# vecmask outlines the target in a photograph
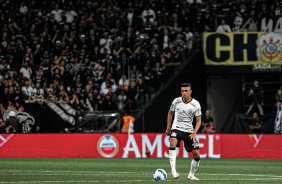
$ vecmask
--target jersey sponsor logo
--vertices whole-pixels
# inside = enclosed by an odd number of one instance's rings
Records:
[[[176,137],[177,135],[177,133],[176,132],[172,132],[171,137]]]
[[[193,115],[193,113],[192,109],[189,109],[188,111],[188,115],[191,116]]]
[[[185,117],[178,116],[180,117],[177,118],[177,122],[188,122],[187,118],[185,121]]]
[[[115,156],[117,154],[119,147],[117,139],[114,136],[110,135],[105,135],[101,137],[100,138],[98,141],[97,148],[100,155],[106,158],[110,158]]]

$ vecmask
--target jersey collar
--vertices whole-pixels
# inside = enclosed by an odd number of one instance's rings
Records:
[[[186,101],[185,103],[182,96],[182,99],[183,103],[188,104],[193,100],[192,96],[190,101],[186,103]]]

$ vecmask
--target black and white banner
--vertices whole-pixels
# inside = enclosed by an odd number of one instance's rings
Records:
[[[54,103],[50,102],[51,103],[47,103],[47,107],[48,106],[55,112],[64,120],[69,122],[71,125],[75,125],[75,111],[70,105],[61,103],[58,105]]]
[[[234,32],[264,32],[266,33],[271,32],[278,33],[282,33],[282,17],[280,16],[259,17],[249,17],[231,16],[228,16],[224,17],[220,17],[217,19],[217,23],[216,27],[220,25],[221,19],[225,19],[227,24],[229,25],[233,33]]]

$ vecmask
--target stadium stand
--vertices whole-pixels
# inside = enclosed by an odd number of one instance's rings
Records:
[[[262,3],[252,3],[255,1],[232,1],[228,5],[226,1],[210,1],[182,0],[178,1],[168,0],[146,0],[142,1],[114,0],[103,1],[92,0],[86,1],[82,0],[76,1],[67,0],[51,1],[44,0],[40,1],[32,0],[22,1],[9,0],[1,2],[0,16],[1,31],[0,74],[0,102],[1,116],[7,109],[14,108],[22,113],[28,103],[36,103],[43,107],[48,103],[61,104],[67,104],[76,111],[76,115],[82,112],[99,112],[105,110],[133,110],[142,109],[144,105],[167,81],[184,62],[190,57],[193,50],[198,44],[202,32],[215,31],[217,26],[214,22],[218,16],[231,15],[253,16],[267,13],[272,6],[279,6],[279,1],[269,2],[257,0]]]

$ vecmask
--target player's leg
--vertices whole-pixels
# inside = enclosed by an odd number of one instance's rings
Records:
[[[200,158],[199,150],[198,149],[194,149],[193,151],[192,149],[193,159],[191,163],[191,166],[190,171],[188,176],[188,180],[200,180],[194,176],[195,173],[199,166]]]
[[[176,152],[175,148],[176,148],[178,141],[175,137],[171,137],[170,140],[169,156],[170,163],[171,167],[171,172],[175,180],[176,179],[180,176],[179,175],[176,171]]]

